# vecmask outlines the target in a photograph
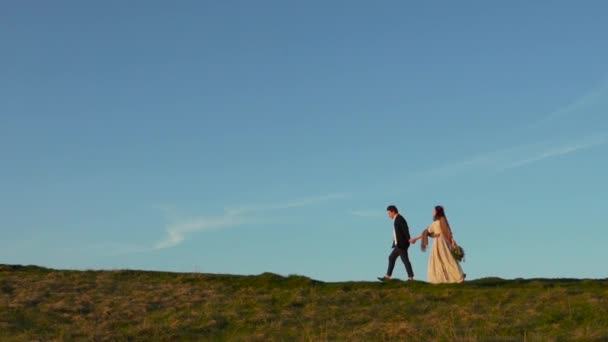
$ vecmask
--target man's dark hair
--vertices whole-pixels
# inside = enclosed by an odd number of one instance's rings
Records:
[[[398,210],[396,206],[394,205],[390,205],[387,207],[387,211],[392,211],[390,212],[398,213]]]

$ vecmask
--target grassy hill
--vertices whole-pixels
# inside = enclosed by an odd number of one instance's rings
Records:
[[[330,340],[394,341],[557,341],[565,340],[608,341],[608,280],[545,279],[511,280],[488,278],[457,285],[432,285],[421,282],[358,282],[326,283],[299,276],[284,277],[268,273],[252,276],[154,272],[124,270],[116,271],[63,271],[30,266],[0,265],[0,341],[96,340],[101,341],[142,340],[243,340],[252,341],[285,340],[321,341]]]

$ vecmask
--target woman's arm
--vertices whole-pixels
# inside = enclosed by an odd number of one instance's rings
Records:
[[[421,239],[422,239],[423,235],[424,234],[421,234],[418,236],[410,239],[409,241],[411,244],[415,244],[416,242],[417,241]]]
[[[411,244],[415,244],[416,242],[417,241],[423,238],[425,234],[432,237],[433,235],[428,231],[428,227],[424,229],[421,234],[415,237],[410,239],[409,241]]]

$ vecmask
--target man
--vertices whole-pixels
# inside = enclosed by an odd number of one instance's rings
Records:
[[[414,275],[408,255],[409,242],[410,238],[409,228],[405,219],[402,215],[400,215],[395,205],[389,205],[387,208],[387,214],[394,221],[392,253],[389,256],[389,261],[387,273],[384,277],[378,277],[379,281],[383,281],[391,279],[397,257],[400,256],[403,263],[404,263],[408,277],[408,280],[413,280]]]

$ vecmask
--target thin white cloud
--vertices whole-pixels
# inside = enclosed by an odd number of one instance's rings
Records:
[[[568,145],[565,145],[547,150],[537,154],[518,160],[514,161],[502,168],[509,169],[520,167],[547,159],[561,156],[573,153],[598,146],[605,144],[607,141],[606,136],[602,136],[591,139],[586,139],[582,141]]]
[[[167,225],[166,230],[167,235],[164,240],[155,245],[155,249],[163,249],[176,246],[185,240],[187,236],[194,233],[217,230],[265,221],[265,219],[259,217],[260,214],[301,207],[316,205],[329,201],[347,198],[348,196],[344,194],[328,194],[328,195],[304,198],[274,204],[262,205],[254,205],[244,206],[232,209],[228,209],[221,215],[210,217],[202,217],[191,219],[174,219]]]
[[[328,201],[348,198],[349,196],[345,194],[341,194],[330,194],[319,196],[302,198],[283,202],[284,203],[279,203],[263,205],[254,205],[244,206],[228,209],[226,209],[226,213],[231,216],[237,216],[249,213],[257,213],[277,211],[320,204]]]
[[[498,150],[477,155],[467,159],[447,164],[437,168],[426,171],[424,174],[428,178],[434,179],[438,177],[445,177],[457,175],[463,173],[467,173],[473,170],[492,170],[503,167],[498,166],[508,164],[509,156],[525,154],[525,150],[533,147],[532,145],[525,147],[521,147],[521,146]]]
[[[162,249],[172,247],[177,245],[184,241],[188,234],[198,232],[211,231],[219,229],[237,226],[249,223],[246,219],[233,216],[233,215],[226,214],[218,217],[204,217],[176,222],[172,222],[166,227],[167,237],[156,245],[156,249]]]
[[[550,113],[531,125],[530,127],[536,127],[547,124],[562,118],[583,113],[591,107],[598,104],[603,100],[605,101],[608,97],[608,81],[603,81],[597,86],[585,94],[576,99],[569,104]]]
[[[446,165],[439,168],[427,171],[425,174],[428,178],[445,177],[452,176],[473,171],[502,171],[521,167],[548,159],[571,154],[608,143],[608,134],[605,133],[558,145],[554,142],[538,143],[504,149],[478,155],[468,159]]]

